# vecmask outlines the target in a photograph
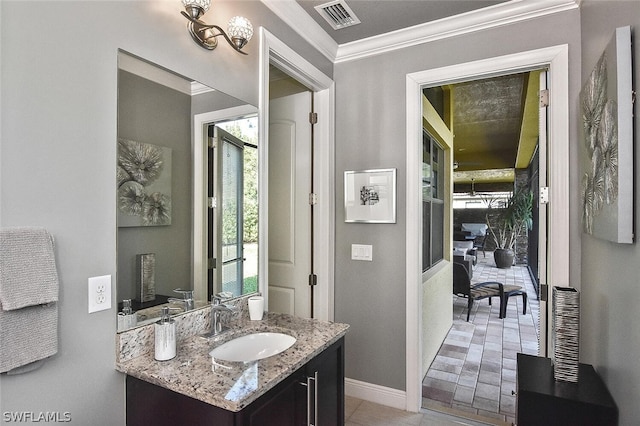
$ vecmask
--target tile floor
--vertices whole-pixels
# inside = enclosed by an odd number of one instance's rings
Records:
[[[516,387],[516,356],[517,352],[538,355],[539,303],[527,269],[523,266],[515,266],[509,269],[496,269],[491,252],[487,252],[485,258],[480,252],[472,282],[494,281],[521,286],[527,290],[528,303],[526,316],[522,314],[522,296],[509,298],[506,319],[499,319],[499,304],[495,298],[492,306],[484,299],[474,303],[469,322],[466,322],[467,299],[454,296],[453,324],[437,355],[423,380],[423,407],[436,410],[445,409],[466,415],[494,420],[497,424],[515,422],[515,398],[512,394]]]
[[[489,423],[468,419],[464,419],[445,413],[423,409],[421,413],[412,413],[397,409],[350,397],[346,397],[345,406],[345,426],[404,426],[408,425],[419,426],[480,426],[495,423]]]

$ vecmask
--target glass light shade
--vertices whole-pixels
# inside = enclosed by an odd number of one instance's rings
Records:
[[[200,8],[204,11],[202,12],[207,12],[210,6],[211,0],[182,0],[182,2],[185,8],[194,7]]]
[[[243,47],[253,36],[253,28],[249,20],[241,16],[236,16],[231,18],[228,24],[228,34],[230,37],[239,48]]]

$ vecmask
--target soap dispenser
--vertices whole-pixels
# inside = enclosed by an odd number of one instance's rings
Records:
[[[160,320],[154,324],[155,340],[155,359],[159,361],[169,360],[175,357],[176,353],[176,332],[175,321],[169,316],[169,307],[163,307]]]
[[[124,330],[128,329],[137,325],[137,315],[133,311],[131,307],[131,299],[124,299],[122,311],[118,313],[118,330]]]

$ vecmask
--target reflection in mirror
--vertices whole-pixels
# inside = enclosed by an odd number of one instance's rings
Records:
[[[256,292],[258,288],[257,274],[258,270],[258,187],[257,116],[209,124],[208,133],[212,141],[209,145],[209,160],[210,168],[208,186],[209,196],[213,197],[215,208],[210,210],[208,229],[208,251],[214,267],[208,271],[208,294],[214,294],[222,300]]]
[[[215,294],[232,297],[257,290],[243,283],[246,276],[257,283],[257,267],[248,260],[258,237],[245,244],[237,244],[253,234],[251,227],[239,226],[235,239],[223,228],[229,225],[229,220],[221,220],[204,228],[196,223],[194,207],[208,209],[207,203],[195,201],[207,199],[206,187],[198,186],[196,182],[214,174],[213,163],[198,166],[194,161],[208,161],[193,153],[207,144],[207,128],[214,129],[214,123],[206,123],[204,137],[198,141],[192,135],[193,116],[241,107],[244,102],[124,52],[118,52],[118,67],[117,238],[118,273],[117,277],[118,331],[150,323],[158,319],[162,306],[169,306],[172,315],[207,306],[209,297]],[[236,245],[235,262],[243,272],[241,286],[225,289],[224,269],[220,279],[208,283],[194,276],[197,264],[203,263],[215,266],[214,258],[208,255],[208,263],[194,257],[202,238],[193,238],[200,232],[207,232],[207,244],[221,247],[222,264],[232,264],[226,254]],[[246,117],[233,121],[226,117],[227,132],[241,139],[246,164],[247,152],[257,145],[257,136],[252,136],[251,125],[257,129],[256,121]],[[242,225],[251,214],[245,204],[256,198],[243,188],[235,195],[245,203],[236,205],[236,220]],[[257,169],[246,173],[238,173],[249,182],[257,180]],[[226,175],[221,175],[220,185],[225,186]],[[217,269],[212,269],[208,275],[217,275]],[[243,172],[245,165],[235,165]],[[232,201],[232,194],[225,197]],[[247,276],[253,270],[253,277]]]

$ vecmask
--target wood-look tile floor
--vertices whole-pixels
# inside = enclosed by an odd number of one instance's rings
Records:
[[[509,298],[506,319],[499,319],[499,303],[489,305],[486,299],[474,303],[469,322],[466,321],[467,299],[453,296],[454,310],[453,324],[447,336],[423,381],[423,408],[436,409],[445,408],[492,420],[498,424],[515,422],[515,397],[512,393],[516,388],[516,354],[520,352],[534,355],[538,354],[539,320],[539,304],[536,293],[526,267],[514,266],[508,270],[495,268],[492,253],[487,252],[485,257],[479,252],[478,264],[474,268],[473,282],[494,281],[521,286],[527,290],[528,298],[527,314],[523,315],[522,296]]]
[[[345,426],[404,426],[408,425],[415,426],[480,426],[490,424],[490,423],[461,418],[441,412],[426,410],[423,409],[421,413],[412,413],[397,409],[350,397],[346,397],[345,406]]]

